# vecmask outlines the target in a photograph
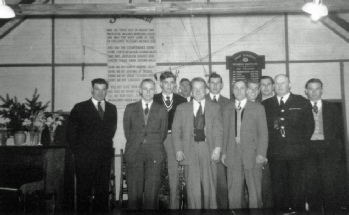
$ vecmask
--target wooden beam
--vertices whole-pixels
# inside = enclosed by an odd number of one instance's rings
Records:
[[[37,16],[58,15],[56,16],[87,15],[123,15],[121,14],[130,15],[187,15],[210,14],[263,14],[304,13],[301,9],[304,4],[304,0],[257,0],[243,1],[239,0],[239,1],[208,3],[177,2],[173,3],[139,3],[131,4],[127,3],[101,4],[52,4],[32,5],[34,4],[8,5],[15,10],[16,15],[29,16],[33,15]],[[332,0],[325,2],[330,12],[349,12],[349,0]]]

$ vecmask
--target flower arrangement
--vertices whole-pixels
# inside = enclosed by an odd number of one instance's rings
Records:
[[[21,124],[24,126],[29,130],[27,131],[33,132],[42,131],[44,128],[46,122],[46,118],[44,113],[43,111],[39,111],[39,112],[33,114],[29,116],[29,118],[24,119],[23,123]]]
[[[61,116],[60,111],[59,112],[51,113],[47,113],[46,117],[46,121],[45,124],[48,128],[50,132],[50,133],[55,132],[58,126],[62,125],[62,121],[64,120],[63,116]]]
[[[38,101],[39,95],[35,89],[32,99],[26,99],[26,103],[20,103],[17,99],[17,97],[12,98],[11,99],[7,93],[6,98],[0,96],[0,100],[4,103],[0,107],[3,110],[0,110],[0,116],[4,119],[8,120],[7,128],[6,129],[10,131],[11,135],[18,131],[30,130],[30,126],[28,125],[28,121],[24,124],[22,123],[28,119],[31,120],[41,111],[44,111],[48,107],[49,101],[44,105]]]

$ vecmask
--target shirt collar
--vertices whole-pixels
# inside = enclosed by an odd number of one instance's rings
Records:
[[[235,107],[238,107],[239,102],[241,102],[240,105],[241,108],[243,109],[245,106],[247,102],[247,98],[246,98],[241,101],[235,100]]]
[[[91,98],[94,105],[97,106],[98,106],[98,102],[100,101],[98,101],[92,97],[93,98]],[[101,105],[103,105],[105,101],[106,100],[102,100],[101,103]]]
[[[173,93],[169,95],[164,95],[166,94],[162,93],[163,98],[166,100],[166,97],[170,97],[170,99],[168,100],[172,101],[173,97]]]
[[[214,96],[215,96],[217,101],[219,100],[220,96],[220,94],[217,94],[215,95],[211,93],[209,93],[210,95],[211,100],[214,100]]]
[[[141,98],[142,104],[142,108],[145,109],[146,108],[146,104],[148,104],[148,105],[149,110],[152,105],[153,101],[152,99],[150,102],[146,103],[148,102],[146,102],[142,99]]]
[[[283,100],[285,104],[288,99],[290,95],[290,91],[289,93],[283,96]],[[277,96],[277,98],[280,104],[280,101],[281,97],[279,96]]]
[[[198,110],[200,105],[199,106],[199,102],[197,102],[194,98],[193,100],[193,104],[194,116],[196,114],[197,110]],[[205,103],[205,99],[201,101],[200,102],[202,107],[202,111],[204,114]]]
[[[321,99],[315,102],[317,102],[317,106],[319,110],[322,106],[322,100]],[[314,106],[314,101],[310,101],[312,106]]]

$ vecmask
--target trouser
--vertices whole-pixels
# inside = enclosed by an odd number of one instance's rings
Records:
[[[272,185],[274,205],[275,208],[282,209],[292,208],[294,210],[301,211],[305,211],[305,190],[306,168],[307,158],[304,158],[288,160],[283,160],[271,158],[269,160],[269,164],[270,168]]]
[[[185,167],[185,174],[187,193],[188,209],[217,209],[216,194],[216,183],[217,171],[216,162],[211,162],[211,151],[207,142],[199,142],[194,144],[192,148],[193,152],[193,156],[191,159],[191,164]]]
[[[269,162],[265,164],[264,163],[262,174],[262,192],[263,208],[273,208],[274,206],[273,199],[272,188],[270,172]]]
[[[216,191],[217,197],[216,195],[217,201],[217,208],[220,209],[228,209],[228,194],[227,177],[226,170],[227,168],[220,162],[218,163],[217,164],[217,186]]]
[[[164,142],[165,149],[167,156],[168,177],[169,177],[170,197],[169,209],[179,209],[179,178],[178,171],[179,165],[176,159],[175,160],[175,155],[174,148],[172,142],[172,135],[173,134],[169,133],[166,138]]]
[[[133,156],[131,161],[126,162],[126,178],[128,189],[128,209],[135,210],[139,210],[143,209],[152,210],[158,209],[159,197],[159,193],[161,185],[161,176],[163,168],[163,164],[165,159],[164,153],[162,148],[157,148],[147,147],[147,143],[143,143],[143,145]]]
[[[75,168],[77,183],[77,210],[80,212],[85,212],[89,210],[90,206],[90,201],[93,189],[94,198],[93,203],[93,211],[103,210],[102,211],[108,210],[109,196],[110,170],[111,172],[111,162],[113,154],[112,151],[106,151],[102,152],[97,150],[92,151],[86,151],[80,152],[75,155]]]
[[[309,143],[310,149],[310,157],[307,168],[307,174],[308,178],[307,185],[307,202],[308,202],[310,211],[321,211],[323,206],[325,210],[330,210],[340,209],[341,204],[343,204],[343,200],[344,196],[340,187],[341,185],[341,174],[340,174],[342,166],[340,163],[341,159],[340,153],[332,153],[331,147],[335,147],[335,145],[330,146],[328,142],[322,141],[312,141]]]

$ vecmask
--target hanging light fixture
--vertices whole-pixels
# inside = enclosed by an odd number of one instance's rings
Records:
[[[311,14],[311,19],[315,21],[319,20],[320,18],[328,15],[328,10],[326,6],[322,4],[322,0],[313,0],[313,2],[306,3],[302,8],[303,11],[307,13]]]
[[[0,19],[7,19],[15,17],[15,13],[12,8],[6,5],[5,0],[0,0]]]

